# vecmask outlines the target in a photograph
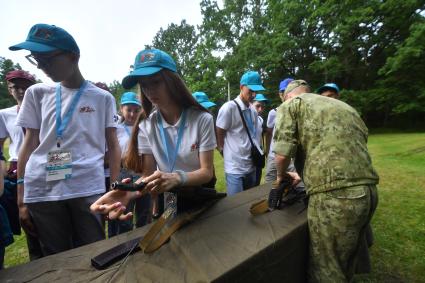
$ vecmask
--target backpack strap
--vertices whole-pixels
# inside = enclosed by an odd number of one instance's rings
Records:
[[[238,101],[234,100],[233,101],[236,105],[238,109],[240,115],[245,129],[248,135],[251,145],[252,146],[254,147],[255,146],[252,140],[250,133],[246,124],[246,122],[243,116],[243,114],[241,108],[237,102]]]

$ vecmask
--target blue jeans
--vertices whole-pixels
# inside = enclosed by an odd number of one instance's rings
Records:
[[[252,172],[244,174],[231,174],[227,173],[225,174],[226,178],[226,182],[227,192],[228,195],[233,195],[242,191],[247,190],[255,186],[256,180],[256,170],[252,171]]]

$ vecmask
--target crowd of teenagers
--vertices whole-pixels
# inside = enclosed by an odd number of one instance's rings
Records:
[[[366,146],[367,130],[356,111],[339,100],[339,87],[329,82],[312,95],[307,82],[288,78],[281,81],[277,92],[283,104],[269,111],[266,119],[262,119],[268,100],[262,93],[265,89],[258,71],[247,71],[241,77],[239,95],[221,106],[215,118],[208,109],[218,106],[202,91],[191,93],[178,73],[174,60],[166,52],[156,49],[141,50],[136,56],[132,71],[122,80],[123,87],[132,91],[122,93],[117,112],[115,100],[104,83],[91,83],[85,79],[79,69],[80,50],[73,37],[63,29],[53,25],[36,24],[30,30],[25,42],[11,46],[10,50],[28,50],[27,59],[46,74],[55,84],[37,83],[33,76],[22,70],[13,70],[6,75],[7,86],[17,105],[0,111],[0,140],[2,149],[6,139],[10,139],[8,166],[3,162],[0,210],[0,268],[3,264],[5,248],[13,242],[13,234],[20,234],[22,228],[26,236],[30,261],[104,239],[106,223],[108,238],[152,222],[169,205],[173,190],[194,186],[215,187],[214,149],[223,156],[227,195],[233,195],[260,184],[262,168],[266,167],[265,182],[278,182],[290,175],[297,190],[306,190],[310,197],[308,217],[310,229],[310,281],[323,282],[330,274],[346,280],[352,277],[352,257],[356,252],[360,236],[372,216],[376,202],[370,195],[376,194],[377,175],[371,166]],[[335,239],[329,239],[328,218],[319,217],[326,200],[315,200],[312,195],[326,196],[347,200],[368,200],[368,204],[353,209],[360,215],[344,227],[351,238],[342,244],[322,245],[328,241],[334,240],[341,235],[334,232]],[[146,182],[146,187],[139,191],[110,190],[110,184],[116,181],[135,183]],[[348,151],[351,156],[360,142],[362,154],[347,163],[340,158]],[[293,159],[303,162],[304,174],[297,174]],[[341,126],[341,121],[349,121],[343,125],[344,134],[335,129],[335,123]],[[339,225],[345,225],[347,218],[332,220]],[[341,151],[337,143],[341,139],[347,142]],[[326,162],[336,166],[328,173]],[[358,171],[342,170],[343,166],[353,167]],[[325,155],[334,153],[341,156],[333,159]],[[339,192],[333,197],[328,192]],[[325,121],[326,127],[316,121]],[[356,146],[351,139],[358,138]],[[260,156],[266,156],[266,165]],[[299,157],[302,148],[304,155]],[[344,207],[352,206],[345,202]]]

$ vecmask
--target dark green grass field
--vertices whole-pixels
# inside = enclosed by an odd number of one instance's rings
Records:
[[[380,176],[379,193],[379,204],[372,222],[375,238],[375,243],[371,250],[372,255],[372,274],[356,276],[355,282],[425,282],[425,133],[386,133],[384,134],[372,134],[369,139],[369,149],[373,159],[373,163]],[[15,237],[15,243],[6,249],[6,267],[27,262],[28,258],[24,236]],[[216,154],[215,159],[215,165],[218,182],[216,187],[224,191],[225,185],[223,167],[223,161],[220,155]]]
[[[361,281],[370,282],[425,282],[425,133],[404,133],[402,134],[381,134],[371,135],[369,141],[369,149],[371,153],[374,165],[380,175],[379,194],[379,204],[372,222],[375,236],[375,244],[372,248],[372,254],[373,274],[360,277]]]

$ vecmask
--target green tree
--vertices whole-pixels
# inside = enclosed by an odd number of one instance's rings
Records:
[[[186,20],[182,20],[179,25],[172,23],[165,29],[161,28],[157,33],[153,39],[151,46],[146,47],[152,47],[163,50],[171,55],[175,59],[178,70],[182,75],[184,77],[189,76],[195,72],[194,65],[192,61],[198,42],[198,34],[195,27],[186,23]]]
[[[423,114],[424,102],[423,88],[425,69],[424,58],[423,26],[425,6],[424,0],[386,0],[361,0],[357,1],[343,0],[224,0],[223,5],[219,5],[216,0],[201,0],[200,5],[203,18],[202,24],[196,29],[184,21],[179,25],[172,24],[165,30],[161,29],[153,40],[153,45],[171,53],[176,59],[186,82],[193,91],[202,90],[220,104],[226,100],[228,83],[234,98],[239,92],[239,79],[243,72],[250,69],[259,71],[263,78],[269,96],[274,102],[272,107],[280,103],[276,93],[279,82],[287,76],[306,79],[315,89],[326,82],[336,82],[343,90],[342,99],[357,108],[369,125],[380,126],[395,122],[414,120]],[[415,78],[414,85],[411,78]]]

